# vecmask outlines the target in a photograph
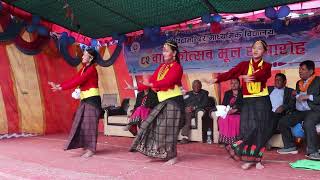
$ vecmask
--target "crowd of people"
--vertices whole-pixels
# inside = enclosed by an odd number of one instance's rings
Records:
[[[313,160],[320,160],[319,147],[319,138],[316,131],[316,125],[320,123],[320,77],[315,75],[315,63],[309,60],[301,62],[299,66],[299,75],[301,79],[296,83],[296,90],[286,87],[287,80],[285,75],[281,73],[276,74],[274,86],[267,86],[266,82],[271,76],[271,64],[265,61],[263,57],[267,51],[268,45],[264,40],[256,40],[252,46],[252,58],[247,61],[243,61],[228,71],[220,74],[215,79],[205,79],[192,81],[192,91],[183,94],[181,82],[183,71],[179,58],[179,51],[178,44],[173,41],[166,41],[163,46],[164,63],[160,64],[151,76],[144,76],[142,81],[135,87],[128,85],[127,89],[135,89],[139,91],[134,109],[131,113],[128,124],[124,129],[129,131],[136,136],[130,148],[130,152],[139,152],[154,159],[160,159],[166,161],[165,163],[171,165],[177,162],[177,150],[178,136],[181,131],[182,139],[180,143],[185,144],[190,142],[191,119],[195,116],[196,109],[205,109],[209,100],[208,91],[203,89],[201,81],[209,84],[218,83],[230,80],[230,90],[225,92],[222,104],[230,107],[227,116],[218,118],[219,138],[219,143],[223,145],[228,153],[234,160],[243,162],[242,169],[248,169],[254,166],[258,169],[265,168],[261,162],[269,139],[276,133],[280,133],[284,143],[284,148],[277,150],[281,154],[294,154],[298,152],[291,129],[298,123],[302,123],[305,134],[306,150],[306,156]],[[98,86],[98,75],[95,65],[97,54],[96,50],[88,48],[82,58],[83,67],[74,78],[61,84],[48,82],[53,91],[65,90],[79,87],[81,91],[80,95],[81,103],[75,115],[73,124],[65,150],[79,148],[83,148],[86,152],[81,156],[90,157],[96,152],[98,122],[101,111],[101,101]]]

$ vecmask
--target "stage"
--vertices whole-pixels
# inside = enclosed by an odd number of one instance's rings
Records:
[[[297,170],[291,168],[288,163],[304,158],[304,154],[292,155],[278,155],[275,150],[266,152],[266,155],[264,159],[265,169],[261,170],[252,169],[248,170],[242,170],[239,163],[234,161],[228,157],[224,149],[215,144],[211,145],[200,143],[192,143],[184,145],[178,145],[178,152],[179,162],[172,166],[163,165],[163,162],[149,162],[150,159],[138,153],[127,152],[133,139],[121,137],[107,137],[99,134],[98,145],[98,153],[89,159],[80,158],[81,150],[63,151],[63,146],[66,141],[67,134],[58,134],[56,135],[38,136],[32,137],[4,139],[0,141],[0,179],[20,180],[33,179],[39,180],[52,179],[64,179],[81,180],[96,179],[100,180],[113,179],[143,180],[144,179],[160,180],[173,179],[177,180],[194,179],[200,180],[215,179],[221,179],[225,180],[242,179],[248,180],[253,179],[265,180],[276,179],[320,179],[320,175],[319,171]]]

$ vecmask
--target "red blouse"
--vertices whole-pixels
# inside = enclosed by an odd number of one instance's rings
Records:
[[[175,62],[174,62],[167,64],[168,63],[163,63],[158,67],[150,78],[149,80],[153,85],[154,86],[152,88],[156,91],[165,91],[169,89],[172,89],[176,86],[174,85],[182,86],[181,79],[182,79],[183,71],[182,67],[179,63]],[[157,80],[157,78],[160,72],[159,72],[165,65],[169,65],[170,67],[168,71],[162,80]],[[138,83],[138,90],[140,91],[145,89],[149,87],[143,85],[143,84]]]
[[[90,89],[93,88],[98,88],[98,74],[96,69],[96,65],[90,65],[83,73],[82,71],[84,70],[85,66],[81,68],[79,72],[73,78],[69,80],[64,82],[61,84],[62,90],[75,88],[79,86],[82,92]]]
[[[247,75],[250,61],[245,61],[241,62],[236,66],[229,70],[229,71],[218,75],[217,79],[217,83],[228,80],[232,79],[237,78],[241,75]],[[266,83],[269,77],[270,79],[271,75],[271,69],[272,65],[271,64],[264,61],[261,67],[258,67],[258,66],[261,61],[256,62],[252,61],[254,70],[256,70],[261,69],[253,74],[252,76],[255,78],[254,82],[261,82],[261,87],[264,88],[266,87]],[[242,89],[243,95],[251,95],[248,91],[247,89],[246,82],[242,81]]]

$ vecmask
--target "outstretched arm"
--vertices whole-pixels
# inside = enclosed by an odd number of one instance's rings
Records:
[[[228,71],[220,74],[217,77],[210,80],[206,79],[202,79],[200,80],[206,83],[209,84],[217,83],[240,77],[243,73],[242,74],[245,65],[247,64],[246,62],[242,62],[240,63]],[[244,80],[248,81],[248,82],[252,80],[253,78],[248,77],[245,75],[241,77],[245,79]]]
[[[85,82],[93,76],[94,76],[95,73],[97,73],[96,68],[94,66],[90,66],[92,67],[89,67],[86,71],[81,74],[83,75],[79,75],[68,81],[64,82],[60,85],[62,89],[62,90],[71,89],[76,87],[79,86]]]

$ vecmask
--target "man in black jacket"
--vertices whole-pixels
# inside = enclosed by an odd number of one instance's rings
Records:
[[[319,146],[317,133],[316,130],[316,125],[320,123],[320,77],[315,75],[315,62],[308,60],[300,63],[299,71],[299,75],[301,79],[296,83],[296,110],[290,114],[280,119],[279,124],[279,128],[281,132],[284,145],[283,149],[278,150],[278,153],[283,154],[294,154],[298,153],[292,133],[290,127],[292,127],[299,123],[303,122],[303,128],[305,133],[307,146],[307,150],[306,152],[309,159],[320,160],[320,155],[318,151]]]
[[[275,76],[274,86],[269,86],[268,88],[270,99],[272,105],[273,123],[273,132],[275,133],[277,132],[279,119],[285,115],[290,113],[291,112],[295,109],[295,98],[293,95],[293,91],[295,91],[291,88],[285,86],[287,81],[286,76],[282,73],[277,73]]]
[[[193,90],[186,93],[185,98],[185,124],[181,131],[181,135],[183,136],[181,143],[188,143],[189,141],[189,136],[191,128],[191,121],[194,116],[195,118],[195,114],[196,110],[200,109],[204,109],[207,104],[208,100],[208,91],[202,89],[202,85],[200,80],[194,80],[192,84],[192,88]]]

